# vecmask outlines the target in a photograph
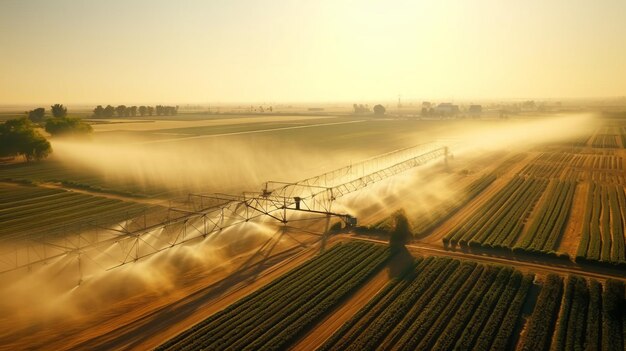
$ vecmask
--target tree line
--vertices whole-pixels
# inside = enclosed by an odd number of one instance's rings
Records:
[[[52,151],[51,145],[44,135],[39,132],[38,128],[44,128],[46,132],[53,136],[80,136],[88,134],[92,132],[92,127],[78,118],[68,116],[66,107],[61,104],[53,104],[50,109],[52,117],[45,119],[45,108],[41,107],[25,112],[25,116],[20,118],[8,120],[0,125],[0,157],[16,157],[20,156],[24,157],[26,161],[40,160],[48,156]]]
[[[177,115],[179,106],[156,105],[155,107],[151,106],[133,106],[119,105],[115,107],[111,105],[104,107],[102,105],[98,105],[93,111],[93,117],[100,118],[110,118],[115,116],[120,117],[134,117],[138,115],[141,116],[151,116],[155,114],[158,116],[172,116]]]
[[[34,125],[29,119],[22,117],[23,118],[8,120],[0,126],[0,157],[8,157],[23,156],[27,161],[44,159],[52,152],[51,146],[44,136],[37,132]]]
[[[29,120],[35,123],[39,123],[44,121],[45,117],[45,108],[41,107],[25,112],[25,114]],[[56,118],[62,118],[67,117],[67,108],[60,104],[52,105],[50,110],[53,117]]]

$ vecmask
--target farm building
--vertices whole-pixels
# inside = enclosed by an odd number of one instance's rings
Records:
[[[439,103],[435,108],[435,113],[439,115],[454,115],[458,113],[459,111],[459,106],[451,103]]]
[[[480,105],[473,104],[469,106],[468,112],[469,114],[475,116],[480,115],[482,112],[482,106]]]

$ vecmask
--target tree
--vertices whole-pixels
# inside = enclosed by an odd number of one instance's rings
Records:
[[[156,108],[156,115],[158,116],[165,115],[163,116],[173,115],[171,116],[177,115],[178,110],[180,106],[178,106],[157,105]]]
[[[43,121],[45,114],[45,109],[43,108],[37,108],[35,109],[27,112],[28,119],[33,122],[37,123]]]
[[[27,161],[40,160],[48,156],[52,151],[50,144],[43,136],[36,131],[32,123],[26,117],[18,119],[8,120],[4,123],[0,125],[0,157],[7,157],[24,156]]]
[[[370,111],[368,106],[367,105],[359,104],[353,104],[354,113],[357,114],[369,113]]]
[[[118,117],[124,117],[126,114],[126,109],[127,109],[125,105],[119,105],[115,108],[116,114],[117,112]]]
[[[140,116],[142,116],[142,117],[146,115],[148,110],[148,108],[147,107],[142,105],[138,109]]]
[[[152,106],[148,106],[147,109],[148,115],[151,116],[154,114],[154,107]]]
[[[399,212],[395,214],[395,225],[394,229],[390,234],[390,247],[394,250],[404,246],[409,241],[412,236],[410,225],[408,220],[406,216],[403,212]]]
[[[385,107],[379,104],[378,104],[374,106],[373,110],[375,115],[384,115],[386,111]]]
[[[137,115],[137,106],[131,106],[130,109],[130,115],[134,117]]]
[[[84,122],[77,118],[65,117],[61,118],[51,118],[46,121],[45,130],[49,133],[54,136],[65,135],[83,135],[88,134],[92,132],[92,127],[88,124]]]
[[[105,109],[100,105],[98,105],[93,111],[93,116],[99,118],[104,116]]]
[[[67,108],[66,108],[61,104],[55,104],[51,106],[51,112],[54,118],[55,117],[66,117],[67,115]]]
[[[108,105],[104,108],[103,115],[105,117],[113,117],[114,113],[115,113],[115,109],[113,106],[109,105]]]

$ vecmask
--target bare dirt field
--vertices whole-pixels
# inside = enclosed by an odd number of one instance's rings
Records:
[[[334,117],[318,116],[311,117],[309,116],[284,116],[271,116],[219,118],[193,121],[188,121],[165,120],[133,119],[134,120],[124,119],[99,119],[94,121],[100,122],[93,125],[94,132],[125,131],[150,131],[166,129],[212,127],[227,125],[235,125],[253,123],[288,122],[316,120],[322,120]]]

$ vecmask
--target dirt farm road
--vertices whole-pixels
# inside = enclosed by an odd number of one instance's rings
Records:
[[[575,274],[601,280],[611,279],[617,279],[626,281],[626,272],[621,271],[617,268],[613,269],[605,267],[583,266],[577,264],[571,261],[553,258],[545,258],[533,260],[533,257],[525,257],[509,255],[501,255],[474,253],[464,251],[447,249],[430,245],[417,243],[405,245],[409,251],[426,255],[445,256],[449,257],[469,259],[483,262],[514,266],[523,271],[548,274],[548,273],[567,274]],[[387,244],[388,242],[384,240],[354,235],[350,235],[351,239]]]

